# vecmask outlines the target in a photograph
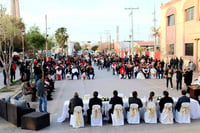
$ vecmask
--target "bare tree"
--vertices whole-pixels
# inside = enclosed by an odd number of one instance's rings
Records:
[[[12,61],[12,55],[14,48],[13,41],[15,36],[20,33],[20,31],[16,26],[17,22],[16,19],[12,18],[4,13],[1,12],[0,21],[0,60],[3,64],[3,68],[4,68],[6,74],[6,78],[7,88],[11,87],[10,86],[10,72]]]

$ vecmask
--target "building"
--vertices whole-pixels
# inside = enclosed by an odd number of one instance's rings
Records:
[[[161,20],[160,25],[161,23],[160,30],[160,44],[161,58],[165,58],[165,61],[169,61],[169,59],[175,56],[179,58],[181,56],[184,60],[184,66],[187,66],[189,60],[192,60],[196,65],[199,70],[200,50],[200,0],[172,0],[167,3],[161,5]]]
[[[17,19],[21,18],[20,17],[20,11],[19,4],[19,0],[11,0],[11,16]]]

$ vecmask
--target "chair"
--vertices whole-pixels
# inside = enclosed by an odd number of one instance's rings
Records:
[[[151,103],[148,103],[144,116],[144,119],[145,123],[157,123],[156,107],[156,106],[154,102],[149,102]]]
[[[91,122],[91,126],[102,126],[102,116],[101,109],[100,105],[93,105],[92,107]]]
[[[165,103],[163,111],[160,116],[160,122],[163,124],[173,124],[173,116],[172,107],[172,103]]]
[[[124,125],[124,118],[123,113],[123,109],[121,104],[116,104],[114,108],[114,111],[112,115],[111,113],[112,122],[113,126],[119,126]]]
[[[84,127],[84,121],[82,111],[82,107],[80,106],[76,106],[74,109],[74,111],[72,115],[71,116],[70,120],[70,124],[73,128],[77,128]]]
[[[135,104],[130,104],[130,108],[128,112],[127,113],[127,122],[130,124],[139,124],[140,122],[140,114],[138,108],[138,104],[133,103]]]
[[[69,80],[71,79],[71,74],[69,73],[66,74],[66,79]]]
[[[190,103],[186,102],[185,102],[181,104],[181,108],[179,113],[176,109],[175,116],[175,121],[178,123],[191,123],[190,112]]]

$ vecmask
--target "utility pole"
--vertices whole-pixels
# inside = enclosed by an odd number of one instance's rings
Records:
[[[156,24],[156,20],[157,22],[156,17],[156,13],[155,0],[154,1],[154,13],[153,11],[154,19],[153,18],[154,26],[153,30],[154,34],[154,52],[155,52],[157,47],[156,44],[157,33]]]
[[[46,39],[45,37],[46,41],[46,61],[48,61],[48,49],[47,36],[48,36],[47,31],[47,15],[45,15],[45,20],[46,32]]]
[[[106,39],[106,44],[107,46],[106,47],[108,51],[109,38],[109,33],[110,31],[109,30],[105,30],[106,37],[107,41]]]
[[[133,33],[133,10],[139,10],[139,8],[123,8],[126,10],[131,10],[131,13],[128,15],[131,15],[131,32],[132,36],[131,43],[131,50],[130,48],[129,53],[130,55],[133,47],[134,38]]]

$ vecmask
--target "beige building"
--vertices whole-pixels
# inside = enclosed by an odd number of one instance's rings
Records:
[[[189,60],[192,60],[196,65],[199,70],[200,62],[200,0],[171,0],[171,1],[163,5],[161,5],[161,15],[160,44],[161,58],[164,58],[167,62],[171,58],[175,56],[179,58],[181,56],[184,60],[184,65],[187,66]]]
[[[21,18],[20,17],[20,11],[19,4],[19,0],[11,0],[11,16],[17,19]]]

